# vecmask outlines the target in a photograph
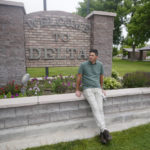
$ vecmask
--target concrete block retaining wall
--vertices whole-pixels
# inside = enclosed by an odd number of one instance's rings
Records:
[[[30,97],[0,100],[0,149],[20,149],[28,147],[37,146],[45,144],[50,144],[59,142],[63,141],[67,141],[91,137],[99,133],[89,105],[87,101],[83,97],[77,98],[74,93],[69,94],[65,94],[44,96]],[[104,103],[104,108],[106,123],[107,127],[112,131],[116,131],[129,128],[130,127],[150,122],[150,88],[136,88],[132,89],[108,90],[107,93],[107,99]],[[21,144],[18,143],[21,142]]]

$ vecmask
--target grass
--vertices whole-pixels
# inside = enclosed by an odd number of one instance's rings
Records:
[[[141,71],[150,72],[150,60],[149,62],[137,61],[133,62],[128,60],[123,60],[115,58],[114,60],[113,58],[112,69],[113,69],[117,71],[122,76],[126,73],[138,71]],[[78,67],[50,67],[49,70],[49,75],[51,76],[60,75],[58,74],[67,75],[76,75],[78,70]],[[44,77],[45,75],[45,68],[27,68],[27,72],[32,76],[30,77]]]
[[[126,73],[139,71],[150,72],[150,61],[135,61],[123,60],[115,58],[114,60],[113,58],[112,69],[113,69],[117,71],[122,76]]]
[[[78,67],[49,67],[49,76],[55,76],[60,74],[64,76],[72,75],[76,75],[77,73]],[[27,68],[27,74],[28,72],[31,76],[32,77],[44,77],[45,75],[45,68]]]
[[[48,145],[39,147],[25,149],[28,150],[150,150],[150,124],[145,124],[147,125],[144,125],[128,129],[120,132],[116,132],[112,133],[113,140],[107,145],[102,145],[99,141],[99,137],[97,136],[93,138],[81,140],[77,140],[72,142],[65,142],[52,145]]]

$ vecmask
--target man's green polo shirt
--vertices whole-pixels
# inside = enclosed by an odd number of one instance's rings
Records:
[[[100,75],[103,75],[104,73],[103,64],[99,61],[97,59],[95,64],[93,64],[89,61],[83,62],[80,66],[78,72],[78,74],[82,74],[82,84],[83,90],[87,89],[88,88],[98,88],[102,87],[100,85]]]

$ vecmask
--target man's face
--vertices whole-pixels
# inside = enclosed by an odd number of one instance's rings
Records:
[[[92,62],[96,62],[96,59],[99,57],[95,55],[96,54],[92,52],[90,53],[89,54],[89,61]]]

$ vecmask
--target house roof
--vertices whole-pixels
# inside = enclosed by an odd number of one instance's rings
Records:
[[[132,48],[123,48],[124,51],[131,52],[133,51]],[[135,49],[135,52],[139,52],[139,50],[137,49]]]
[[[140,48],[139,51],[150,51],[150,45],[148,45],[148,46]]]
[[[148,46],[136,49],[135,48],[135,52],[146,51],[150,51],[150,45],[148,45]],[[124,51],[131,52],[133,51],[132,48],[123,48]]]

